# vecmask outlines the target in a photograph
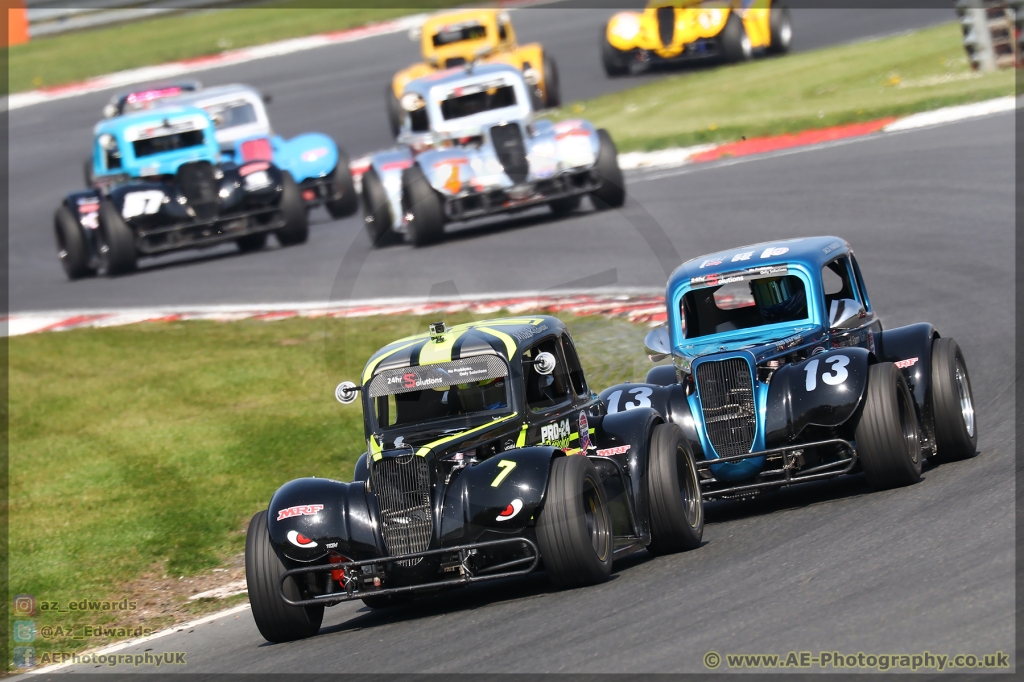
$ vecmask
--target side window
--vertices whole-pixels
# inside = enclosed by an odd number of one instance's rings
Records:
[[[850,257],[853,270],[856,280],[856,284],[860,294],[859,300],[864,304],[865,308],[869,311],[871,310],[870,300],[868,296],[866,288],[864,284],[860,269],[855,257],[851,253]]]
[[[847,258],[843,256],[834,260],[822,268],[822,280],[826,311],[826,315],[832,301],[843,299],[861,300],[852,276],[852,272]]]
[[[543,412],[568,402],[570,397],[570,391],[565,359],[557,339],[552,338],[540,342],[523,353],[524,367],[524,376],[527,404],[532,412]],[[532,361],[542,352],[551,353],[556,359],[556,367],[551,375],[542,375],[535,371]]]
[[[107,170],[115,170],[121,168],[121,155],[116,143],[109,149],[106,149],[104,153],[105,159],[105,166]]]
[[[570,383],[577,396],[583,396],[587,395],[587,387],[583,370],[572,342],[567,335],[563,335],[562,340],[562,344],[566,360],[566,367]]]

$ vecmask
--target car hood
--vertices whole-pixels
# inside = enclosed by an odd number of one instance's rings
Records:
[[[756,329],[742,330],[725,334],[717,334],[690,340],[684,339],[684,343],[676,348],[674,354],[682,359],[686,368],[692,361],[706,355],[743,350],[751,352],[757,361],[790,349],[820,340],[825,331],[818,325],[803,324],[781,329],[777,327],[767,332]]]

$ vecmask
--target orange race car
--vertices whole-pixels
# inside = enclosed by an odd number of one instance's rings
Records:
[[[557,67],[552,57],[546,53],[539,43],[518,45],[508,11],[492,9],[468,9],[463,11],[449,12],[429,17],[420,28],[411,31],[410,38],[420,41],[424,61],[397,72],[386,90],[387,110],[392,133],[397,135],[404,112],[398,101],[407,83],[435,71],[465,64],[477,60],[510,64],[523,72],[524,79],[530,88],[534,109],[560,106],[561,102]]]
[[[611,18],[601,35],[602,58],[604,67],[609,76],[627,75],[637,66],[641,67],[654,63],[666,63],[708,59],[736,62],[751,58],[756,53],[783,53],[788,51],[792,37],[792,27],[788,8],[772,0],[650,0],[644,12],[620,12]]]

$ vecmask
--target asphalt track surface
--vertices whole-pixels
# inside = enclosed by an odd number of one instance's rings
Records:
[[[233,245],[143,260],[137,273],[120,278],[67,282],[55,253],[52,216],[63,194],[81,187],[81,163],[90,146],[91,130],[110,91],[17,109],[10,113],[9,310],[17,311],[149,306],[339,300],[370,297],[424,295],[432,290],[465,294],[543,289],[583,280],[584,285],[663,287],[666,272],[652,265],[652,252],[623,218],[645,209],[656,215],[675,240],[695,228],[678,229],[679,217],[689,215],[694,206],[676,199],[672,207],[639,183],[623,214],[593,215],[587,210],[568,220],[552,221],[543,208],[524,218],[458,230],[447,243],[419,251],[405,245],[370,253],[360,216],[331,222],[322,209],[315,212],[309,243],[241,257]],[[311,130],[330,134],[354,157],[390,145],[383,107],[383,90],[394,71],[417,59],[417,47],[402,33],[198,73],[205,85],[239,82],[252,83],[275,97],[268,109],[277,131],[287,137]],[[600,66],[598,34],[612,10],[567,10],[549,6],[516,11],[513,16],[519,40],[542,42],[559,63],[565,102],[633,86],[657,75],[609,80]],[[794,50],[807,50],[954,20],[952,8],[861,10],[794,9]],[[682,240],[676,244],[678,254],[695,255]]]
[[[887,328],[926,320],[961,344],[968,362],[980,423],[979,455],[970,460],[925,469],[921,483],[894,491],[872,492],[859,474],[768,494],[754,501],[709,503],[703,546],[685,554],[654,558],[643,552],[616,563],[609,583],[560,593],[549,587],[543,574],[473,588],[374,613],[357,602],[328,608],[320,635],[298,643],[265,644],[247,611],[119,652],[188,652],[182,672],[511,673],[572,672],[701,672],[704,653],[842,652],[979,654],[1014,651],[1014,188],[1013,115],[999,116],[794,152],[689,168],[633,181],[631,192],[644,211],[627,207],[621,217],[570,219],[553,236],[549,227],[525,226],[513,237],[559,247],[546,251],[564,274],[583,273],[616,267],[626,280],[635,263],[620,254],[644,232],[668,265],[678,252],[704,253],[739,244],[810,234],[831,233],[848,238],[856,249],[872,302]],[[648,256],[645,268],[663,279],[659,263]],[[657,242],[662,234],[652,220],[664,225],[672,243]],[[501,232],[476,239],[506,240],[510,234]],[[79,665],[75,672],[107,671]]]

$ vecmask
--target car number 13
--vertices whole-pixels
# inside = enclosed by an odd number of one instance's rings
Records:
[[[621,407],[622,411],[653,406],[649,398],[653,393],[653,389],[646,387],[636,387],[627,391],[634,399],[624,401]],[[608,397],[608,414],[616,413],[620,411],[620,402],[622,395],[622,390],[616,390]]]
[[[836,355],[825,359],[825,364],[831,365],[822,376],[822,381],[828,385],[837,385],[845,382],[849,375],[846,368],[849,364],[850,360],[849,356],[843,355]],[[819,363],[819,359],[815,358],[808,363],[805,368],[806,377],[805,380],[805,387],[807,391],[814,391],[817,386],[817,378]]]

